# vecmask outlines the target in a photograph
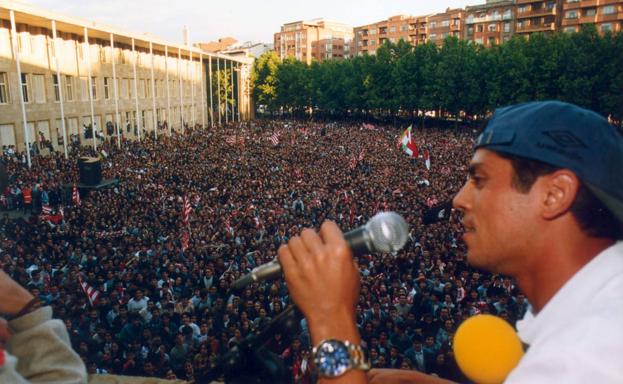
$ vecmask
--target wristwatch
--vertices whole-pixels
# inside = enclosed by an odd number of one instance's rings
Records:
[[[322,340],[312,351],[317,373],[322,377],[332,378],[340,376],[352,369],[366,370],[370,369],[364,350],[360,345],[356,345],[348,341],[344,341],[333,339]]]

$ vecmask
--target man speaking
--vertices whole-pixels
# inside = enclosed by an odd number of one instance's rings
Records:
[[[623,382],[623,326],[623,243],[619,241],[623,219],[623,139],[620,133],[600,115],[570,104],[553,101],[520,104],[497,109],[477,142],[469,167],[469,178],[452,203],[463,214],[464,240],[468,250],[468,261],[472,266],[513,277],[534,308],[517,325],[520,337],[529,349],[506,378],[506,383],[619,383]],[[292,298],[307,318],[313,343],[318,374],[328,382],[359,383],[436,382],[440,379],[412,371],[374,370],[368,373],[355,320],[355,307],[359,292],[359,273],[339,228],[333,222],[324,222],[318,234],[308,228],[279,249],[279,257]]]

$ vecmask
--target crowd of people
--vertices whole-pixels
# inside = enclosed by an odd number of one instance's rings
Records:
[[[421,153],[426,149],[430,154],[430,170],[421,157],[409,158],[396,144],[403,127],[301,121],[259,120],[214,128],[196,128],[155,140],[124,141],[120,149],[113,138],[97,146],[105,157],[84,146],[65,159],[61,153],[33,157],[31,170],[26,167],[22,153],[5,151],[3,157],[11,182],[2,196],[2,207],[34,214],[15,220],[6,215],[1,222],[2,240],[0,262],[7,273],[53,308],[55,316],[65,321],[73,345],[91,373],[155,376],[201,382],[221,377],[220,358],[252,332],[260,330],[291,303],[283,280],[252,284],[240,293],[229,292],[230,284],[253,268],[276,258],[278,247],[305,227],[318,227],[326,219],[334,220],[343,231],[360,226],[377,212],[389,210],[402,214],[410,225],[409,243],[397,254],[369,254],[356,259],[363,277],[357,311],[357,323],[373,367],[417,370],[455,380],[463,379],[453,357],[451,345],[454,332],[463,319],[478,313],[493,313],[514,324],[530,307],[511,279],[473,269],[467,265],[458,212],[447,219],[425,224],[422,219],[434,208],[450,201],[464,182],[477,131],[466,127],[412,129]],[[297,384],[311,381],[309,333],[303,320],[300,333],[274,333],[265,347],[283,359]],[[101,155],[103,178],[120,180],[109,188],[81,190],[80,205],[72,195],[72,186],[78,183],[77,156]],[[53,213],[40,215],[44,206]],[[49,219],[61,212],[61,220]]]

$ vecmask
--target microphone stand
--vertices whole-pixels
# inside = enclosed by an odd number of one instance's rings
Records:
[[[233,347],[223,358],[219,364],[224,374],[225,382],[234,384],[259,383],[288,383],[292,382],[291,374],[279,356],[267,350],[265,345],[277,331],[284,333],[293,333],[299,330],[300,320],[304,317],[295,305],[289,305],[266,326],[261,331],[249,334],[241,343]]]

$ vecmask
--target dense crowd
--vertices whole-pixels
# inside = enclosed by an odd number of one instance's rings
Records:
[[[53,308],[55,315],[66,322],[74,348],[84,360],[90,373],[156,376],[201,382],[220,377],[219,360],[228,350],[252,332],[263,328],[290,303],[282,280],[253,284],[238,295],[229,294],[229,284],[252,269],[273,259],[279,246],[305,227],[318,227],[326,219],[335,220],[344,231],[363,224],[378,211],[391,210],[402,214],[410,225],[410,242],[397,254],[364,255],[356,260],[363,275],[357,321],[373,367],[415,369],[459,381],[462,377],[452,357],[451,340],[458,324],[471,314],[492,312],[512,322],[522,317],[529,305],[510,279],[473,270],[466,264],[458,213],[451,214],[449,220],[424,225],[423,218],[430,209],[449,201],[463,184],[476,132],[469,128],[412,130],[420,151],[430,149],[431,166],[428,170],[422,159],[410,159],[395,145],[401,132],[397,127],[376,127],[359,124],[261,120],[218,128],[188,130],[183,134],[138,142],[124,141],[120,149],[113,140],[101,144],[104,179],[118,178],[118,184],[95,190],[83,190],[80,206],[72,200],[72,187],[78,180],[77,155],[95,155],[90,148],[81,148],[66,160],[61,153],[33,157],[33,168],[27,169],[22,154],[6,149],[3,156],[11,181],[1,200],[4,208],[33,212],[29,219],[2,219],[2,268]],[[309,336],[303,320],[301,333],[273,334],[266,347],[285,361],[297,383],[311,381]],[[81,281],[100,292],[92,303],[84,291]],[[183,223],[184,202],[190,202],[188,224]],[[41,217],[41,208],[50,206],[52,213]]]

